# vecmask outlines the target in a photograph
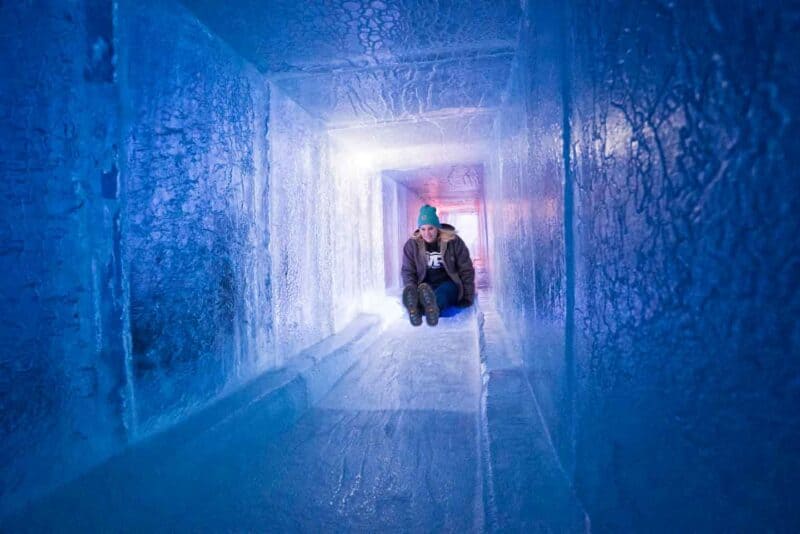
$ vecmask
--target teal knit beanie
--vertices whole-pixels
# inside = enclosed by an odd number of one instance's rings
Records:
[[[432,206],[425,204],[420,208],[420,212],[418,218],[418,227],[420,227],[427,224],[432,225],[438,228],[440,227],[440,222],[438,217],[436,213],[436,208]]]

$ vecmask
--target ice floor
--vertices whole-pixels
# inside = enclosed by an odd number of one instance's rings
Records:
[[[483,395],[492,375],[482,381],[480,347],[493,351],[491,337],[498,335],[496,315],[488,313],[486,322],[475,308],[442,319],[439,326],[413,328],[403,319],[396,320],[359,355],[356,363],[314,407],[287,429],[273,426],[281,403],[271,396],[219,413],[200,416],[219,420],[211,425],[188,424],[169,437],[158,438],[102,466],[18,515],[10,526],[14,531],[195,531],[232,532],[303,531],[309,532],[342,531],[480,532],[516,525],[548,531],[556,523],[564,531],[565,523],[533,505],[525,511],[502,495],[510,490],[524,504],[526,489],[513,486],[521,479],[507,473],[540,447],[539,464],[525,463],[527,469],[542,467],[541,458],[547,456],[547,443],[516,439],[526,423],[526,415],[512,412],[499,427],[492,408],[483,411],[482,398],[495,399],[497,394]],[[495,470],[502,474],[504,487],[496,487],[485,477]],[[540,485],[535,489],[547,492],[542,501],[552,508],[554,492]],[[495,495],[500,495],[506,507],[498,511]],[[491,467],[492,450],[501,463]],[[363,350],[357,342],[346,350]],[[505,385],[510,374],[500,371]],[[553,476],[544,473],[545,486]],[[488,423],[480,414],[489,412]]]

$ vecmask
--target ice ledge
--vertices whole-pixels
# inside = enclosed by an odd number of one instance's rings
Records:
[[[285,367],[265,372],[233,392],[163,433],[152,437],[141,444],[140,448],[152,448],[159,451],[165,446],[179,445],[168,441],[184,441],[188,438],[226,426],[234,419],[245,419],[256,411],[262,414],[258,418],[266,430],[276,433],[291,426],[308,410],[321,400],[356,362],[361,354],[382,332],[381,317],[373,315],[360,315],[338,334],[328,337],[291,358]]]
[[[519,352],[515,347],[490,299],[481,299],[479,323],[483,386],[482,403],[482,432],[484,472],[485,530],[490,532],[505,531],[585,533],[591,531],[589,518],[575,494],[567,476],[559,462],[531,386],[526,375]]]
[[[152,501],[162,503],[171,500],[169,482],[162,488],[151,488],[151,473],[186,472],[185,479],[192,480],[192,471],[207,469],[202,459],[212,458],[221,450],[244,450],[242,443],[268,439],[288,429],[321,399],[357,362],[366,348],[382,334],[384,326],[379,316],[361,314],[341,332],[322,341],[297,355],[283,368],[266,372],[236,390],[176,424],[135,444],[76,479],[68,482],[44,497],[2,518],[0,531],[95,530],[100,525],[118,525],[120,520],[105,516],[107,510],[124,511],[135,518],[142,504],[128,501],[132,496],[151,495]]]

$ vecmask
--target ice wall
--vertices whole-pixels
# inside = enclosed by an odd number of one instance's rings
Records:
[[[669,517],[677,530],[757,530],[773,528],[798,530],[800,518],[791,504],[800,489],[798,457],[792,446],[800,437],[799,390],[800,312],[800,244],[796,237],[799,219],[798,122],[797,30],[800,12],[783,2],[738,2],[680,3],[672,9],[626,1],[612,11],[582,2],[571,16],[575,29],[574,61],[569,80],[574,92],[573,129],[578,255],[576,322],[581,331],[579,359],[583,390],[579,429],[579,483],[592,507],[620,511],[609,516],[608,527],[651,527]]]
[[[4,53],[0,66],[0,168],[0,301],[0,512],[110,454],[125,441],[124,415],[127,397],[125,388],[120,261],[120,207],[118,185],[116,88],[113,82],[112,2],[75,2],[3,3],[0,7],[0,47]]]
[[[484,188],[490,246],[492,250],[489,259],[493,291],[509,332],[521,339],[529,377],[555,446],[565,464],[572,462],[571,413],[572,391],[568,388],[571,377],[565,361],[566,295],[566,273],[564,237],[564,170],[562,148],[563,107],[560,80],[560,43],[558,39],[559,11],[553,4],[527,14],[527,31],[521,35],[520,48],[513,67],[506,97],[495,124],[496,156],[488,160]]]
[[[440,222],[453,225],[467,246],[475,269],[477,286],[484,288],[488,285],[486,266],[485,210],[483,204],[483,165],[479,163],[469,163],[470,160],[480,161],[478,154],[472,153],[463,161],[453,164],[426,165],[415,167],[410,164],[411,158],[418,154],[418,147],[411,146],[406,148],[408,153],[404,165],[383,170],[384,184],[405,192],[404,202],[385,210],[385,221],[391,221],[395,232],[400,231],[396,252],[388,247],[386,257],[395,267],[398,278],[401,262],[400,252],[406,239],[418,228],[416,223],[420,207],[424,204],[435,205]],[[389,259],[392,252],[398,257]],[[464,138],[454,133],[453,138]],[[469,124],[471,120],[466,118],[465,123]],[[469,144],[465,141],[462,146]]]
[[[267,213],[269,92],[265,79],[212,35],[180,6],[156,2],[145,3],[80,1],[3,4],[0,8],[3,48],[9,55],[0,64],[4,81],[0,87],[3,174],[0,225],[2,249],[2,355],[0,359],[0,448],[3,467],[0,488],[0,514],[92,466],[130,442],[172,422],[269,365],[271,326]]]
[[[129,273],[132,358],[131,370],[139,435],[167,425],[224,390],[271,364],[268,349],[272,333],[268,246],[270,235],[267,218],[269,176],[267,136],[270,100],[267,83],[262,76],[180,7],[155,1],[122,6],[119,19],[122,42],[120,76],[125,125],[123,130],[125,190],[124,254]]]
[[[369,163],[359,163],[354,156],[353,148],[332,143],[330,155],[332,180],[335,193],[331,207],[333,215],[331,223],[332,239],[331,259],[332,265],[331,307],[336,331],[340,330],[361,312],[382,313],[384,290],[384,222],[381,217],[383,192],[380,174]]]
[[[87,2],[2,5],[3,46],[22,62],[1,61],[3,130],[2,237],[3,352],[1,381],[3,466],[0,515],[26,498],[74,476],[133,441],[172,424],[265,369],[283,364],[292,355],[344,326],[367,306],[374,310],[384,277],[380,177],[346,147],[333,147],[325,127],[278,91],[273,99],[268,80],[177,2]]]
[[[270,157],[272,163],[271,186],[273,194],[270,201],[271,261],[275,277],[271,282],[276,340],[276,363],[283,363],[292,354],[333,333],[332,284],[332,241],[335,230],[333,208],[334,185],[331,178],[328,141],[322,126],[291,100],[275,89],[271,104]]]
[[[361,308],[361,295],[383,288],[383,227],[381,221],[381,187],[379,178],[342,147],[331,141],[322,122],[313,118],[295,102],[274,87],[271,105],[270,142],[271,183],[270,216],[273,316],[276,341],[275,364],[281,364],[292,355],[340,329],[351,320]]]
[[[797,183],[797,79],[797,10],[783,3],[593,2],[575,0],[563,8],[546,2],[529,6],[506,110],[496,124],[499,155],[488,175],[487,193],[494,247],[493,276],[503,310],[526,346],[533,384],[559,454],[591,516],[593,530],[600,532],[797,530],[799,517],[790,507],[798,491],[798,457],[792,451],[800,436],[797,357],[800,352],[797,227],[800,192]]]
[[[384,284],[387,289],[399,294],[402,285],[401,268],[403,260],[402,251],[406,241],[416,227],[416,219],[411,213],[418,210],[423,203],[418,195],[383,172],[381,176],[382,184],[382,219],[384,230],[383,240],[384,244],[383,260],[384,264]]]

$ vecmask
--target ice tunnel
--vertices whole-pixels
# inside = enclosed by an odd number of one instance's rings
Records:
[[[800,532],[800,251],[799,6],[795,0],[268,0],[39,0],[0,3],[0,167],[0,295],[0,532],[395,532]],[[410,325],[400,301],[402,250],[427,202],[468,246],[476,273],[477,300],[444,314],[436,327]]]

